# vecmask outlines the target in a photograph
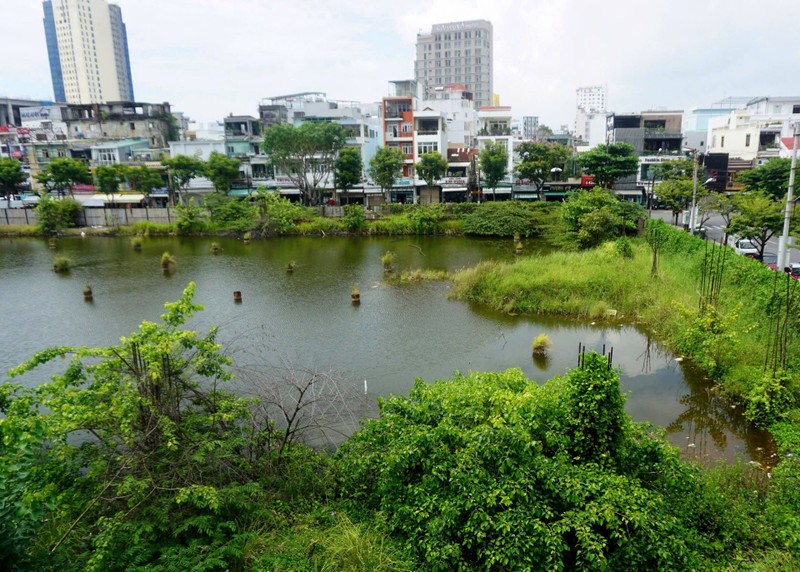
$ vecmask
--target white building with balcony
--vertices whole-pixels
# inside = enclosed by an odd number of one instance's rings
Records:
[[[511,197],[514,165],[514,137],[512,133],[512,114],[510,106],[488,106],[479,108],[477,113],[478,123],[477,147],[481,152],[489,141],[498,143],[504,146],[508,155],[507,174],[505,178],[494,191],[498,199],[507,199]],[[484,197],[488,189],[484,187]]]
[[[744,108],[735,110],[726,116],[710,118],[708,128],[709,153],[727,153],[730,158],[751,161],[757,166],[775,157],[789,157],[790,150],[781,145],[781,139],[791,137],[794,122],[800,121],[800,96],[793,97],[762,97],[751,99]]]

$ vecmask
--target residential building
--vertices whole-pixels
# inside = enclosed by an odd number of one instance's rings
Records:
[[[539,120],[538,116],[523,116],[522,125],[522,133],[523,139],[528,140],[535,140],[539,125]]]
[[[122,101],[133,102],[134,97],[126,30],[119,7],[104,0],[43,0],[44,17],[43,21],[55,99],[61,102],[84,104]]]
[[[732,159],[751,161],[756,167],[772,158],[790,156],[790,148],[783,144],[783,139],[791,137],[793,123],[800,120],[800,96],[792,97],[760,97],[751,99],[743,108],[733,110],[726,116],[711,117],[708,126],[708,135],[710,143],[709,152],[726,153]]]
[[[684,113],[682,125],[683,141],[683,146],[687,148],[696,149],[701,153],[708,153],[709,135],[709,124],[713,117],[727,117],[735,110],[744,108],[754,97],[729,97],[714,103],[707,107],[694,108]]]
[[[390,202],[414,203],[415,193],[415,141],[414,118],[418,100],[414,94],[416,82],[407,80],[390,81],[390,88],[394,88],[394,95],[382,98],[383,142],[385,147],[400,150],[404,157],[404,163],[402,177],[396,181],[394,187],[390,192]]]
[[[168,141],[177,139],[177,126],[171,113],[169,103],[154,104],[138,102],[117,102],[104,104],[69,104],[62,109],[62,120],[67,126],[69,139],[147,139],[151,148],[162,148],[167,146]]]
[[[491,106],[493,94],[493,28],[491,22],[484,20],[465,21],[434,24],[429,33],[418,33],[416,45],[415,80],[423,88],[423,98],[430,99],[433,90],[437,87],[454,83],[464,85],[469,92],[473,93],[476,106]]]
[[[488,142],[498,143],[504,146],[508,155],[507,174],[505,179],[495,188],[493,199],[506,200],[511,198],[514,164],[514,137],[511,131],[512,115],[510,106],[489,106],[480,108],[477,113],[478,117],[478,124],[477,147],[480,152]],[[485,198],[488,189],[480,182]]]
[[[589,146],[592,147],[605,142],[605,129],[600,127],[601,118],[607,118],[607,88],[603,85],[597,86],[579,87],[576,91],[576,117],[573,130],[576,139],[580,141],[589,142]]]

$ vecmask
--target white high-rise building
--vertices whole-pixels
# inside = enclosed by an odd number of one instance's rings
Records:
[[[423,98],[428,99],[432,97],[432,89],[453,84],[463,85],[473,96],[476,106],[491,106],[493,94],[493,28],[491,22],[483,19],[432,25],[430,34],[418,33],[416,47],[415,78],[418,84],[423,87]]]
[[[574,127],[574,134],[576,139],[589,142],[594,145],[605,140],[605,130],[602,134],[597,127],[604,123],[607,115],[607,86],[589,86],[577,88],[576,93],[576,117]]]
[[[56,101],[82,104],[124,101],[129,102],[134,101],[126,28],[122,20],[120,8],[103,0],[43,0],[44,25]]]

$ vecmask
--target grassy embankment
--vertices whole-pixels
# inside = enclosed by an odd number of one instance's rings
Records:
[[[681,231],[670,229],[670,237],[659,258],[657,277],[651,277],[652,251],[644,241],[635,242],[630,259],[620,255],[612,242],[590,251],[558,252],[543,256],[521,258],[511,263],[485,262],[454,275],[452,296],[460,299],[483,304],[502,312],[552,314],[587,320],[618,320],[641,325],[675,352],[691,357],[730,398],[747,405],[749,418],[775,430],[775,423],[798,418],[800,357],[797,314],[798,284],[790,283],[795,303],[787,328],[789,341],[782,382],[775,388],[764,382],[764,374],[770,340],[774,341],[775,322],[770,318],[773,293],[777,283],[779,296],[786,291],[786,276],[771,271],[757,262],[728,252],[724,258],[721,287],[715,309],[702,315],[699,310],[705,253],[715,248]]]

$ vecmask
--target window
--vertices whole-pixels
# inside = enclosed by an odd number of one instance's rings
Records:
[[[406,155],[411,155],[413,152],[413,146],[410,144],[406,144],[402,145],[402,152]]]
[[[438,142],[422,142],[418,144],[417,152],[419,156],[420,156],[426,153],[433,152],[438,152]]]
[[[722,136],[721,139],[721,143],[720,147],[723,148],[724,148],[725,140],[725,136]]]
[[[405,133],[410,133],[412,130],[412,124],[407,122],[402,124],[402,132]]]
[[[800,105],[793,105],[792,112],[792,114],[800,114]]]
[[[745,145],[747,147],[751,146],[750,145],[751,139],[751,134],[746,134]]]

